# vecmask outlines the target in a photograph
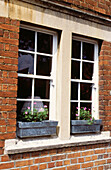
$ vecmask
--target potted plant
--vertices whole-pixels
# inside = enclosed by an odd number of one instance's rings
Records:
[[[40,136],[55,135],[56,133],[56,127],[58,123],[58,121],[47,120],[48,116],[48,109],[46,105],[42,108],[38,109],[34,108],[32,112],[30,107],[28,107],[19,115],[18,119],[19,121],[17,123],[17,136],[21,138],[35,137]]]
[[[98,119],[100,120],[95,120],[94,117],[91,116],[90,109],[89,109],[85,107],[81,107],[80,110],[80,114],[78,114],[78,108],[79,110],[78,106],[76,109],[77,109],[76,113],[75,113],[71,116],[76,119],[75,120],[71,120],[71,133],[74,134],[80,133],[84,133],[97,132],[95,133],[100,132],[100,128],[102,121],[103,120]]]

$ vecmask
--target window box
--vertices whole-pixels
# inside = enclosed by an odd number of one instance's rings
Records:
[[[94,120],[94,123],[92,125],[88,125],[88,121],[86,120],[71,120],[71,134],[86,133],[97,132],[95,133],[100,132],[100,127],[102,122],[101,118],[100,120]]]
[[[55,135],[56,133],[56,129],[58,122],[59,121],[46,120],[45,121],[39,122],[22,122],[18,121],[17,124],[17,136],[21,138],[26,138],[33,137],[42,136]]]

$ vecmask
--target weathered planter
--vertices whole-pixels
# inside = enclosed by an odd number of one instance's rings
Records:
[[[17,136],[21,138],[26,138],[33,137],[42,136],[55,135],[56,133],[56,127],[58,123],[58,121],[44,120],[46,121],[38,122],[19,122],[18,120],[17,125]]]
[[[96,133],[100,132],[100,128],[102,121],[103,120],[94,120],[94,123],[92,125],[88,125],[88,121],[86,120],[71,120],[71,134],[86,133],[96,132]]]

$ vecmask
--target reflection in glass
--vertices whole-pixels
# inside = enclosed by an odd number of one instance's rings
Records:
[[[32,54],[24,53],[19,52],[18,63],[18,73],[29,74],[34,74],[34,56]]]
[[[71,120],[75,120],[76,118],[76,113],[78,105],[78,103],[71,103]]]
[[[28,30],[20,28],[22,29],[20,29],[20,33],[19,36],[20,34],[19,43],[19,49],[31,51],[34,51],[35,47],[34,48],[35,38],[35,32],[33,31]]]
[[[53,40],[53,36],[48,34],[38,32],[37,35],[37,39],[38,37],[37,42],[37,51],[43,53],[52,54],[52,50]]]
[[[78,83],[72,82],[71,83],[71,100],[78,100]]]
[[[31,101],[18,101],[17,104],[17,120],[20,120],[21,118],[21,113],[23,113],[29,106],[31,109]]]
[[[83,66],[82,75],[82,79],[87,80],[92,80],[93,78],[93,64],[91,63],[87,63],[83,62]]]
[[[32,79],[23,77],[19,77],[18,80],[18,95],[17,93],[18,98],[22,98],[27,99],[31,98],[32,92]]]
[[[72,60],[71,73],[71,78],[74,79],[79,79],[80,77],[80,62],[76,61],[74,61]]]
[[[81,57],[85,60],[89,60],[94,61],[94,45],[89,43],[83,42],[83,57]]]
[[[81,101],[80,106],[81,108],[86,107],[87,109],[85,110],[90,110],[91,112],[91,108],[92,104],[90,103],[82,103]]]
[[[91,100],[92,98],[92,84],[82,83],[80,85],[80,100]]]
[[[36,79],[35,81],[35,85],[34,90],[35,88],[34,98],[37,99],[49,99],[49,95],[50,81],[48,80]]]
[[[81,42],[80,41],[72,40],[72,58],[80,59],[81,51]]]
[[[36,74],[39,75],[50,76],[51,69],[52,59],[51,57],[46,56],[42,56],[38,55],[37,58],[37,67]]]
[[[44,108],[48,109],[48,112],[47,119],[49,119],[49,102],[39,101],[34,101],[33,106],[33,108],[37,109],[39,112],[39,109]]]

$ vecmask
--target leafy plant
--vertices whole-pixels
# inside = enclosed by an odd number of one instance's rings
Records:
[[[78,110],[79,108],[78,107],[76,108],[77,110],[74,116],[76,119],[77,121],[77,119],[80,120],[87,120],[89,125],[92,125],[93,124],[95,119],[93,118],[95,117],[92,118],[90,111],[91,110],[85,107],[81,107],[80,110],[80,115],[78,114]]]
[[[18,121],[29,122],[37,122],[45,120],[48,118],[48,109],[46,105],[44,105],[44,108],[40,108],[39,110],[35,108],[34,108],[32,112],[30,107],[28,107],[26,108],[23,113],[21,113],[18,119],[20,120]]]

